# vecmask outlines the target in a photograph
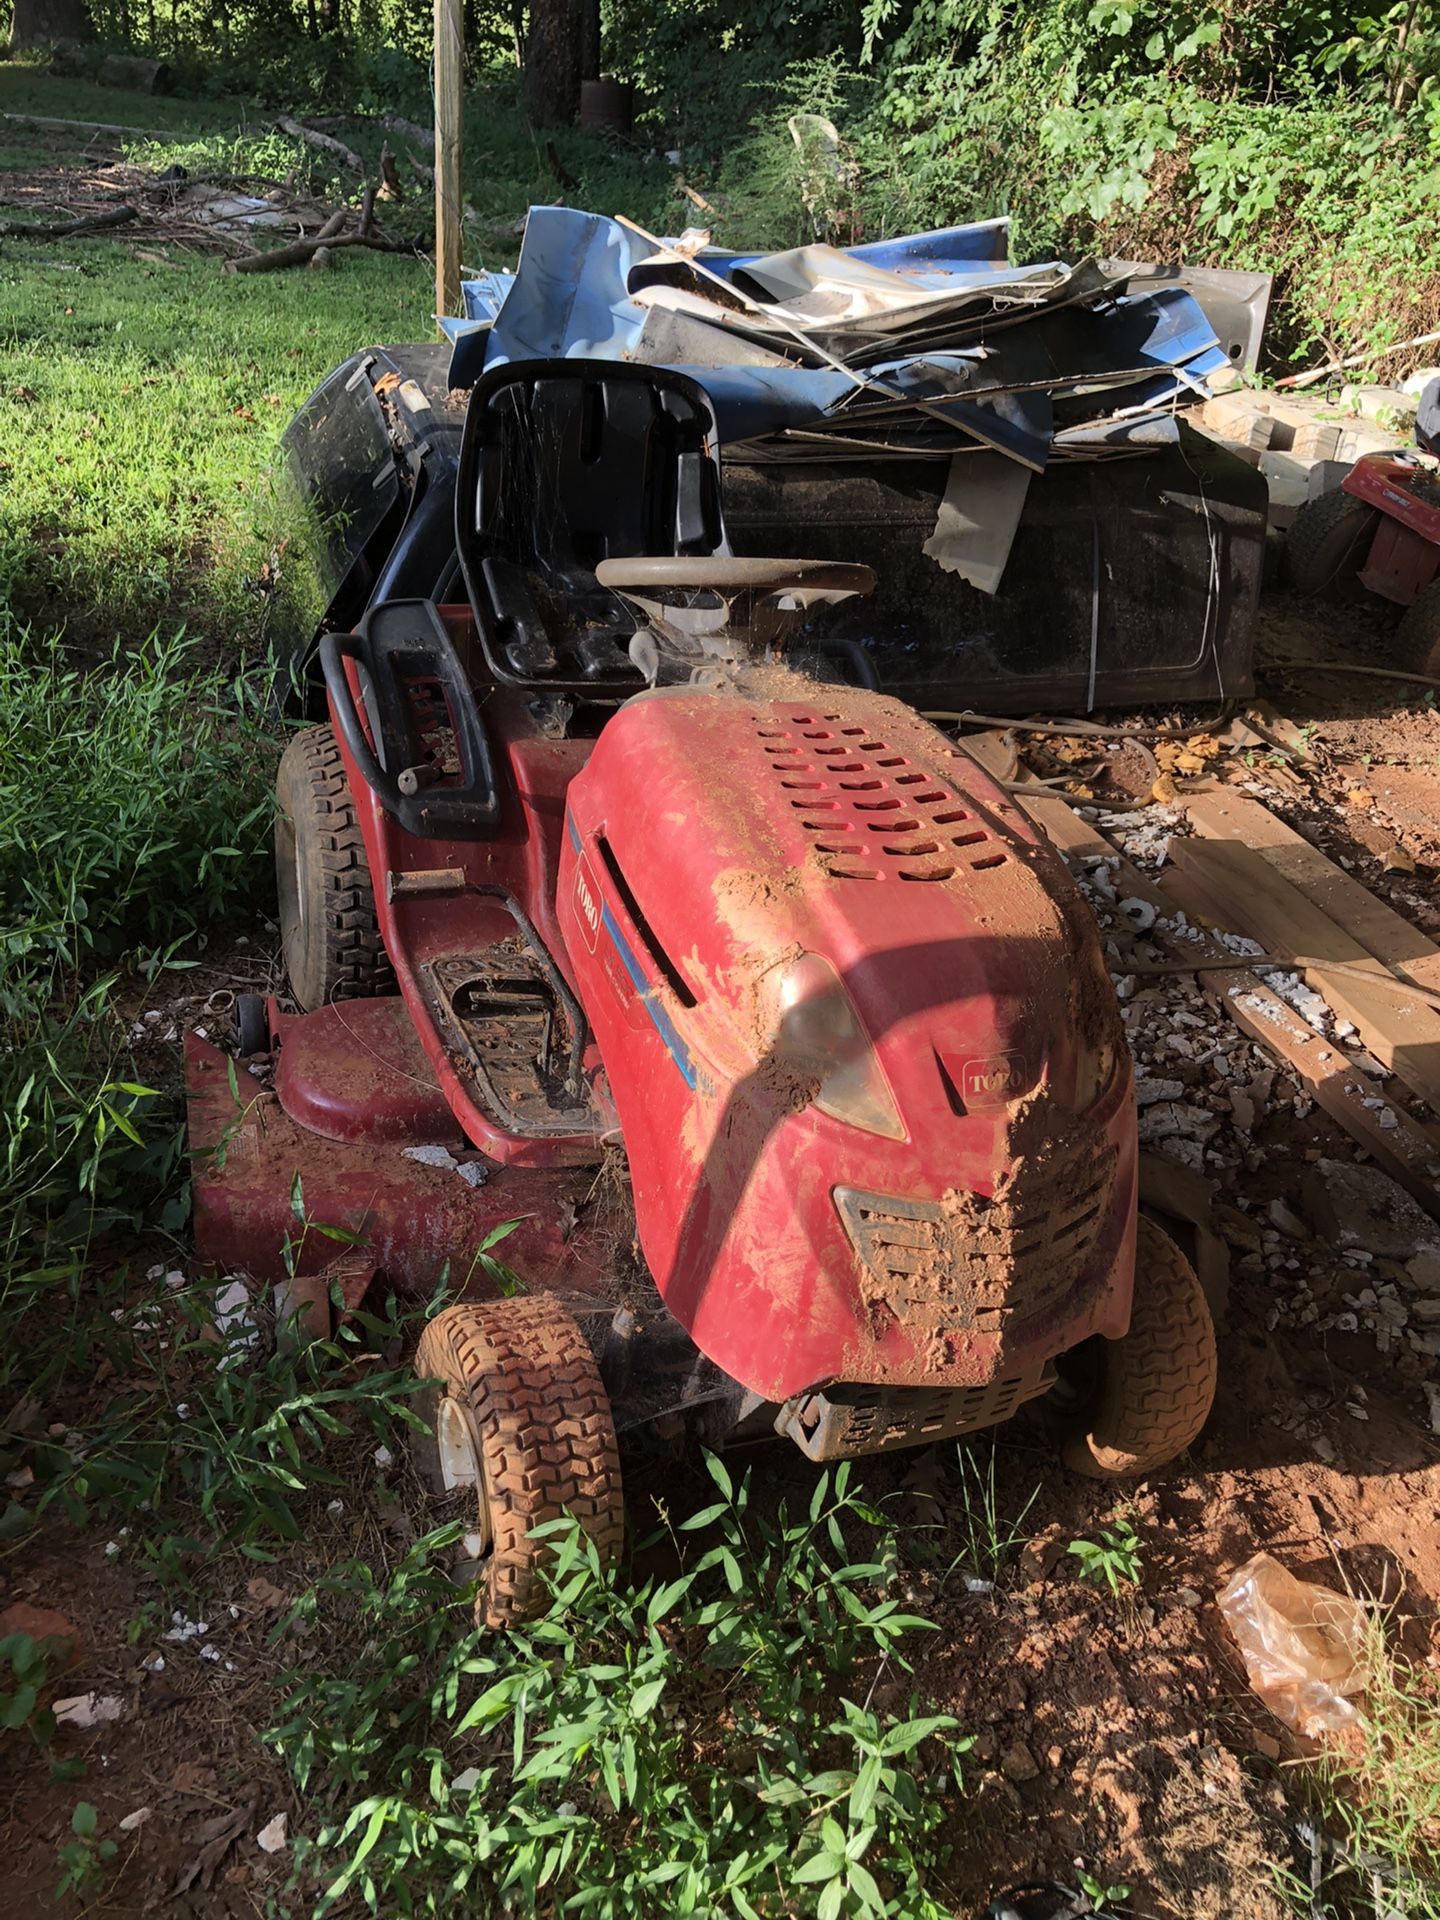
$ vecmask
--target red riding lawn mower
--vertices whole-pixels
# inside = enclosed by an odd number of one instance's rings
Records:
[[[280,766],[276,839],[285,955],[298,1016],[252,996],[239,1009],[241,1070],[213,1043],[188,1042],[198,1244],[208,1261],[281,1284],[302,1316],[353,1309],[376,1281],[422,1296],[444,1280],[462,1297],[427,1323],[414,1363],[431,1387],[422,1465],[436,1492],[468,1502],[480,1619],[504,1626],[545,1604],[534,1524],[569,1510],[609,1554],[623,1532],[617,1433],[670,1446],[786,1436],[816,1462],[926,1443],[1001,1421],[1042,1394],[1059,1408],[1068,1464],[1102,1477],[1150,1469],[1189,1446],[1208,1415],[1215,1384],[1214,1329],[1191,1264],[1137,1205],[1137,1137],[1130,1058],[1092,919],[1057,855],[965,752],[899,702],[846,681],[852,650],[825,641],[824,608],[874,586],[862,565],[732,557],[725,543],[714,418],[698,384],[650,367],[570,362],[503,365],[473,390],[460,461],[457,539],[470,605],[392,600],[322,646],[330,722],[294,736]],[[293,1279],[281,1263],[297,1170],[309,1215],[351,1237],[306,1235]],[[514,1223],[500,1250],[523,1290],[496,1286],[496,1235]]]
[[[1417,412],[1417,453],[1366,455],[1345,475],[1339,487],[1302,506],[1287,535],[1286,554],[1290,582],[1298,591],[1354,602],[1373,596],[1406,609],[1394,634],[1393,661],[1402,670],[1440,677],[1440,400],[1439,379],[1426,387]]]

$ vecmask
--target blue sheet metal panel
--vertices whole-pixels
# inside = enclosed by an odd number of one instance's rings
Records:
[[[621,358],[643,315],[627,295],[627,277],[636,261],[655,249],[611,219],[566,208],[532,208],[513,282],[495,319],[487,365],[513,359],[574,357]]]
[[[850,375],[837,370],[686,366],[679,369],[702,385],[711,399],[723,443],[759,438],[791,428],[820,426],[828,419],[862,435],[866,430],[865,401],[889,402],[890,394],[871,387],[861,392]],[[887,425],[915,428],[933,423],[942,435],[947,422],[966,439],[994,448],[1038,471],[1044,468],[1053,422],[1049,394],[959,395],[936,374],[937,355],[924,362],[903,361],[868,370],[871,378],[905,398],[925,400],[934,409],[887,416]],[[854,406],[841,411],[847,400]]]

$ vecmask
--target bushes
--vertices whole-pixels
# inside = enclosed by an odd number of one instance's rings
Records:
[[[751,9],[719,35],[703,13],[665,6],[632,56],[636,75],[651,88],[657,139],[681,139],[685,165],[717,178],[724,214],[717,237],[734,246],[793,244],[816,233],[786,118],[797,110],[827,114],[841,131],[850,179],[830,210],[839,240],[1008,214],[1020,258],[1106,254],[1275,271],[1271,361],[1389,343],[1430,329],[1440,286],[1440,239],[1428,214],[1440,175],[1440,33],[1400,6],[1365,15],[1304,0],[1047,0],[1023,8],[1008,0],[867,0],[856,48],[843,10],[832,6],[827,37],[814,7]],[[629,0],[616,0],[615,21],[628,34]],[[718,148],[717,176],[702,171]],[[737,140],[736,117],[754,117]]]

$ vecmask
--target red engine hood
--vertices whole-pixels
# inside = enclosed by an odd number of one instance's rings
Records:
[[[560,878],[559,916],[626,1133],[642,1245],[664,1299],[708,1355],[747,1385],[778,1399],[828,1378],[974,1384],[1095,1329],[1123,1328],[1129,1303],[1107,1291],[1133,1208],[1133,1125],[1123,1064],[1100,1108],[1081,1118],[1072,1111],[1097,1049],[1125,1053],[1089,917],[1060,861],[977,764],[897,700],[790,680],[798,699],[662,691],[633,700],[610,724],[570,790],[570,830]],[[766,1055],[775,970],[805,951],[824,955],[844,982],[902,1117],[904,1139],[885,1139],[828,1117]],[[1021,1178],[1090,1207],[1095,1257],[1065,1299],[1042,1286],[1028,1304],[1002,1262],[966,1268],[951,1224],[959,1195],[1010,1206]],[[930,1205],[938,1223],[925,1229],[969,1275],[878,1280],[859,1196]]]

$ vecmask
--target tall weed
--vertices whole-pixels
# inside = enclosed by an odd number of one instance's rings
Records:
[[[264,889],[270,755],[257,690],[204,664],[193,646],[176,636],[87,665],[72,658],[58,638],[37,636],[0,617],[0,1175],[0,1381],[36,1360],[19,1339],[19,1322],[49,1289],[73,1280],[96,1233],[126,1218],[167,1186],[179,1160],[175,1128],[162,1122],[159,1095],[134,1076],[113,995],[128,955],[154,973],[239,893]]]
[[[885,1673],[904,1673],[903,1641],[929,1624],[900,1610],[893,1542],[852,1487],[848,1465],[819,1479],[807,1515],[763,1519],[749,1508],[750,1485],[710,1458],[719,1499],[670,1531],[672,1572],[637,1581],[603,1573],[592,1545],[572,1521],[553,1522],[552,1609],[535,1626],[502,1639],[455,1633],[467,1596],[458,1595],[442,1564],[457,1528],[423,1539],[387,1581],[361,1561],[339,1568],[306,1597],[292,1622],[352,1658],[314,1661],[292,1675],[280,1718],[267,1735],[325,1824],[299,1854],[303,1877],[323,1876],[317,1915],[359,1900],[370,1913],[437,1915],[480,1902],[514,1914],[591,1913],[626,1920],[725,1912],[938,1920],[953,1910],[936,1877],[944,1861],[938,1836],[968,1743],[951,1717],[875,1704]]]

